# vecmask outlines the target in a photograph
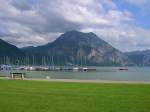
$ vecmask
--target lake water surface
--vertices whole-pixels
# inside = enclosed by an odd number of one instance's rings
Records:
[[[127,71],[121,71],[120,72],[119,67],[96,67],[97,71],[95,72],[58,72],[50,71],[46,72],[28,71],[26,73],[28,78],[43,78],[50,77],[52,79],[73,79],[90,80],[105,80],[122,81],[150,81],[150,68],[148,67],[129,67]],[[10,71],[0,71],[0,76],[9,76]]]

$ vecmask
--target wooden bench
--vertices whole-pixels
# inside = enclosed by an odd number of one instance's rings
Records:
[[[21,79],[24,80],[26,73],[16,72],[12,72],[10,73],[11,75],[11,79],[15,79],[15,78],[20,76]]]

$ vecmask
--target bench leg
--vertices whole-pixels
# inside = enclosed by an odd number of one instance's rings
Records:
[[[13,74],[11,74],[11,78],[13,81],[14,78]]]
[[[24,75],[22,73],[22,80],[24,80]]]

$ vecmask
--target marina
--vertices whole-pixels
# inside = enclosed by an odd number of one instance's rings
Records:
[[[0,57],[0,70],[16,70],[33,71],[59,71],[64,72],[62,71],[68,72],[66,71],[71,72],[71,71],[74,72],[90,72],[97,71],[95,70],[97,69],[92,67],[92,68],[88,66],[86,62],[86,58],[81,59],[76,62],[67,63],[69,62],[66,60],[63,62],[59,61],[59,60],[52,56],[43,56],[39,57],[35,56],[27,56],[25,57]]]
[[[149,76],[150,71],[149,67],[128,67],[128,70],[119,70],[120,67],[89,67],[92,68],[96,68],[96,71],[87,72],[65,71],[59,71],[61,70],[55,71],[36,71],[18,70],[8,71],[4,70],[0,71],[0,76],[11,77],[10,72],[25,72],[26,74],[26,78],[33,79],[64,79],[81,80],[101,80],[118,81],[150,81],[150,74]]]
[[[21,61],[23,59],[19,58],[11,60],[13,59],[6,57],[5,58],[3,61],[1,57],[0,73],[0,77],[1,76],[11,77],[10,73],[25,73],[25,77],[30,79],[34,78],[41,79],[66,79],[85,80],[101,80],[120,81],[150,81],[150,74],[149,76],[150,71],[149,67],[103,67],[93,66],[89,66],[85,63],[82,60],[82,63],[80,62],[73,64],[69,64],[65,62],[62,64],[61,62],[57,62],[53,57],[42,57],[41,59],[41,63],[38,62],[40,61],[36,61],[36,57],[30,57],[30,60],[28,57],[22,58],[25,60]]]

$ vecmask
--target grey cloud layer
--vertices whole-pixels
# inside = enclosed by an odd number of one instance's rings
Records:
[[[90,31],[94,32],[107,41],[116,47],[122,50],[128,50],[129,48],[134,49],[138,48],[139,40],[143,41],[146,46],[141,48],[144,49],[146,47],[150,48],[147,44],[149,41],[147,34],[149,34],[149,30],[145,30],[141,28],[130,25],[134,20],[132,13],[128,11],[120,11],[114,2],[109,0],[7,0],[0,0],[1,4],[0,5],[0,24],[0,37],[12,43],[21,47],[31,45],[39,45],[47,43],[55,39],[60,34],[66,31],[71,30],[78,30],[86,32]],[[147,41],[146,43],[142,40],[140,36],[144,36]],[[125,44],[126,41],[129,44]]]

